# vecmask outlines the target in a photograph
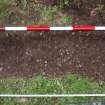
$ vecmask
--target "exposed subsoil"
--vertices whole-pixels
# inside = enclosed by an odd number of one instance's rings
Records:
[[[62,31],[63,32],[7,32],[9,33],[5,32],[0,33],[0,77],[17,76],[26,76],[31,77],[36,74],[41,73],[44,75],[49,76],[49,75],[53,76],[57,76],[64,75],[70,73],[75,73],[80,75],[87,76],[92,79],[105,80],[105,32],[103,31],[99,31],[95,32],[91,31],[86,32],[82,31],[74,32],[75,31],[70,32],[66,32]],[[73,7],[72,9],[67,7],[66,9],[69,9],[68,14],[70,14],[74,16],[74,20],[80,20],[78,21],[74,21],[73,25],[79,23],[77,22],[83,23],[84,20],[87,26],[88,25],[105,25],[103,17],[96,13],[95,16],[89,16],[91,15],[91,11],[90,10],[89,15],[86,11],[87,15],[83,14],[80,15],[78,9],[78,15],[76,10]],[[82,18],[80,17],[84,17],[84,19]],[[98,20],[101,19],[100,21]]]

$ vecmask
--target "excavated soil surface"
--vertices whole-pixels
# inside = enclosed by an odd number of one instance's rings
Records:
[[[53,76],[64,75],[68,73],[74,73],[90,77],[93,79],[101,79],[105,80],[105,32],[100,32],[96,31],[98,32],[29,32],[23,33],[25,32],[9,33],[2,33],[0,39],[0,77],[15,76],[30,76],[30,77],[38,73],[41,73],[48,76],[51,75]]]

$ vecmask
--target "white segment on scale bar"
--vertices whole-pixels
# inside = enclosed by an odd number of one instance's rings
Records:
[[[105,27],[103,26],[95,26],[95,30],[105,30]]]
[[[27,29],[27,27],[5,27],[5,30],[10,31],[26,31]]]
[[[73,30],[73,27],[50,27],[50,30]]]

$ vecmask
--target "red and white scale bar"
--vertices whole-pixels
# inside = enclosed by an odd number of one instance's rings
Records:
[[[78,30],[83,31],[81,30],[85,31],[89,31],[100,30],[105,30],[105,26],[75,26],[61,27],[55,27],[41,26],[27,26],[25,27],[0,27],[0,31],[47,31],[60,30],[75,30],[80,31]]]

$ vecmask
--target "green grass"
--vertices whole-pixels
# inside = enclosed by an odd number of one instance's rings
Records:
[[[59,25],[57,26],[63,25],[61,26],[67,25],[71,25],[72,23],[72,17],[67,15],[62,12],[62,8],[61,10],[58,5],[54,6],[36,5],[38,4],[34,5],[33,4],[32,16],[29,16],[34,18],[30,19],[32,18],[29,19],[28,9],[27,6],[28,6],[26,0],[23,0],[21,5],[20,8],[16,9],[16,4],[15,0],[0,0],[0,23],[4,24],[4,25],[8,24],[8,23],[12,25],[12,24],[17,25],[44,25],[55,26]],[[64,4],[67,4],[68,2],[68,0],[65,0]]]
[[[45,77],[41,75],[36,76],[32,78],[16,78],[16,77],[0,79],[0,94],[70,94],[84,93],[82,94],[89,93],[105,93],[105,85],[101,86],[98,85],[98,83],[82,77],[78,77],[75,75],[71,74],[65,77],[53,78],[51,78]],[[32,104],[39,105],[47,105],[52,104],[57,105],[61,105],[73,103],[79,103],[94,102],[105,101],[105,97],[75,97],[73,98],[0,98],[0,104],[5,105],[22,105],[20,104],[29,105],[34,105]]]
[[[31,78],[14,78],[0,79],[0,94],[48,94],[46,93],[51,94],[63,94],[80,93],[105,93],[105,85],[101,86],[97,85],[99,84],[95,82],[93,82],[91,80],[80,77],[81,78],[76,78],[78,77],[74,75],[70,75],[66,77],[52,78],[47,78],[41,75],[38,75],[38,76]]]
[[[7,21],[10,11],[11,9],[12,11],[12,8],[14,0],[0,0],[0,23],[3,23]]]
[[[39,14],[40,18],[38,23],[36,20],[36,25],[45,25],[54,26],[58,26],[71,25],[72,23],[72,16],[68,16],[67,14],[62,13],[62,11],[56,6],[51,7],[53,6],[47,6],[49,7],[44,6],[43,9],[42,7],[40,11],[39,9],[40,16]]]
[[[77,104],[81,103],[85,103],[98,102],[105,101],[105,97],[100,97],[102,98],[98,97],[77,97],[79,98],[75,97],[73,98],[0,98],[0,105],[68,105],[74,103],[72,104],[79,103]]]

